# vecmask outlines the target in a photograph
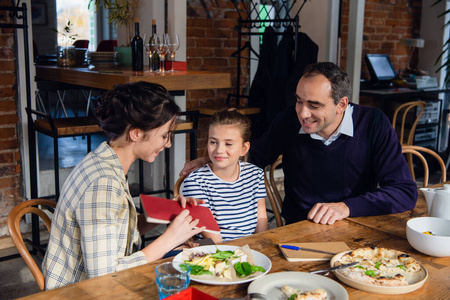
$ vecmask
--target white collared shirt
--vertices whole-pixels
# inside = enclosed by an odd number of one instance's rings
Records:
[[[341,134],[344,134],[348,136],[353,137],[353,133],[354,131],[352,115],[353,113],[353,106],[349,104],[345,110],[343,119],[340,125],[336,131],[329,137],[331,138],[326,139],[318,134],[314,133],[310,134],[311,138],[322,141],[326,146],[330,145],[333,142],[338,139]],[[299,134],[308,134],[302,129],[304,128],[300,128]]]

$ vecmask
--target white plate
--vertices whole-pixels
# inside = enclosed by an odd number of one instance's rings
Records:
[[[358,282],[342,274],[339,270],[334,272],[337,278],[346,284],[354,288],[368,292],[378,294],[403,294],[411,292],[416,290],[423,286],[428,277],[428,273],[424,266],[420,264],[422,269],[415,277],[408,281],[409,285],[405,286],[392,287],[390,286],[380,286]],[[331,259],[330,264],[332,266],[346,253],[350,251],[345,251],[336,255]]]
[[[255,261],[255,265],[263,267],[265,270],[265,272],[257,276],[250,276],[243,278],[238,278],[234,280],[230,281],[224,281],[212,279],[202,279],[202,276],[197,276],[191,275],[191,280],[194,281],[205,284],[216,285],[228,285],[239,284],[249,282],[254,280],[268,273],[271,268],[272,264],[269,258],[263,254],[257,251],[251,250]],[[240,247],[236,246],[220,245],[218,246],[212,245],[208,246],[203,246],[189,249],[195,251],[207,253],[215,253],[218,248],[221,251],[227,251],[229,250],[234,251]],[[179,253],[174,257],[173,262],[179,262],[184,263],[182,260],[182,253]]]
[[[248,293],[255,293],[255,292],[264,294],[269,300],[287,300],[285,295],[281,290],[282,285],[287,285],[305,291],[312,291],[319,288],[324,289],[327,293],[327,299],[344,300],[348,300],[348,294],[344,287],[337,282],[324,276],[302,272],[279,272],[266,275],[252,282],[248,288]]]

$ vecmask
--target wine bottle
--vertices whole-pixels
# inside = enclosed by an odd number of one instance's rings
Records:
[[[131,41],[132,55],[132,69],[135,71],[142,71],[143,69],[143,41],[141,37],[139,35],[139,19],[135,19],[135,35],[132,39]]]
[[[154,18],[152,21],[152,35],[150,38],[149,42],[150,48],[152,52],[152,58],[149,62],[149,65],[152,64],[152,69],[156,71],[157,69],[158,71],[160,62],[158,54],[156,52],[156,46],[154,41],[156,37],[156,21]]]

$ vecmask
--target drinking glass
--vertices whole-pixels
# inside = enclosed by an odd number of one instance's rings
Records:
[[[171,63],[171,68],[170,72],[175,72],[174,67],[174,57],[177,50],[179,49],[180,45],[179,38],[178,34],[169,34],[168,37],[168,53],[170,54],[172,65]]]
[[[159,299],[163,299],[184,290],[188,288],[190,281],[190,266],[181,263],[171,262],[165,262],[167,263],[160,264],[155,267],[155,274],[157,287],[158,291]],[[184,268],[181,267],[182,264]]]
[[[165,72],[164,62],[165,60],[165,55],[167,54],[168,50],[168,41],[167,34],[159,34],[157,40],[156,50],[159,56],[160,60],[160,67],[159,72],[164,74]]]

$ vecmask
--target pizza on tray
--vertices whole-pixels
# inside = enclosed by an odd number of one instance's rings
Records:
[[[355,262],[359,262],[358,264],[338,271],[343,275],[355,281],[363,283],[381,286],[406,286],[411,282],[415,282],[418,276],[421,276],[422,267],[416,260],[405,253],[396,250],[379,247],[365,247],[348,252],[342,255],[338,260],[334,262],[334,266]]]

